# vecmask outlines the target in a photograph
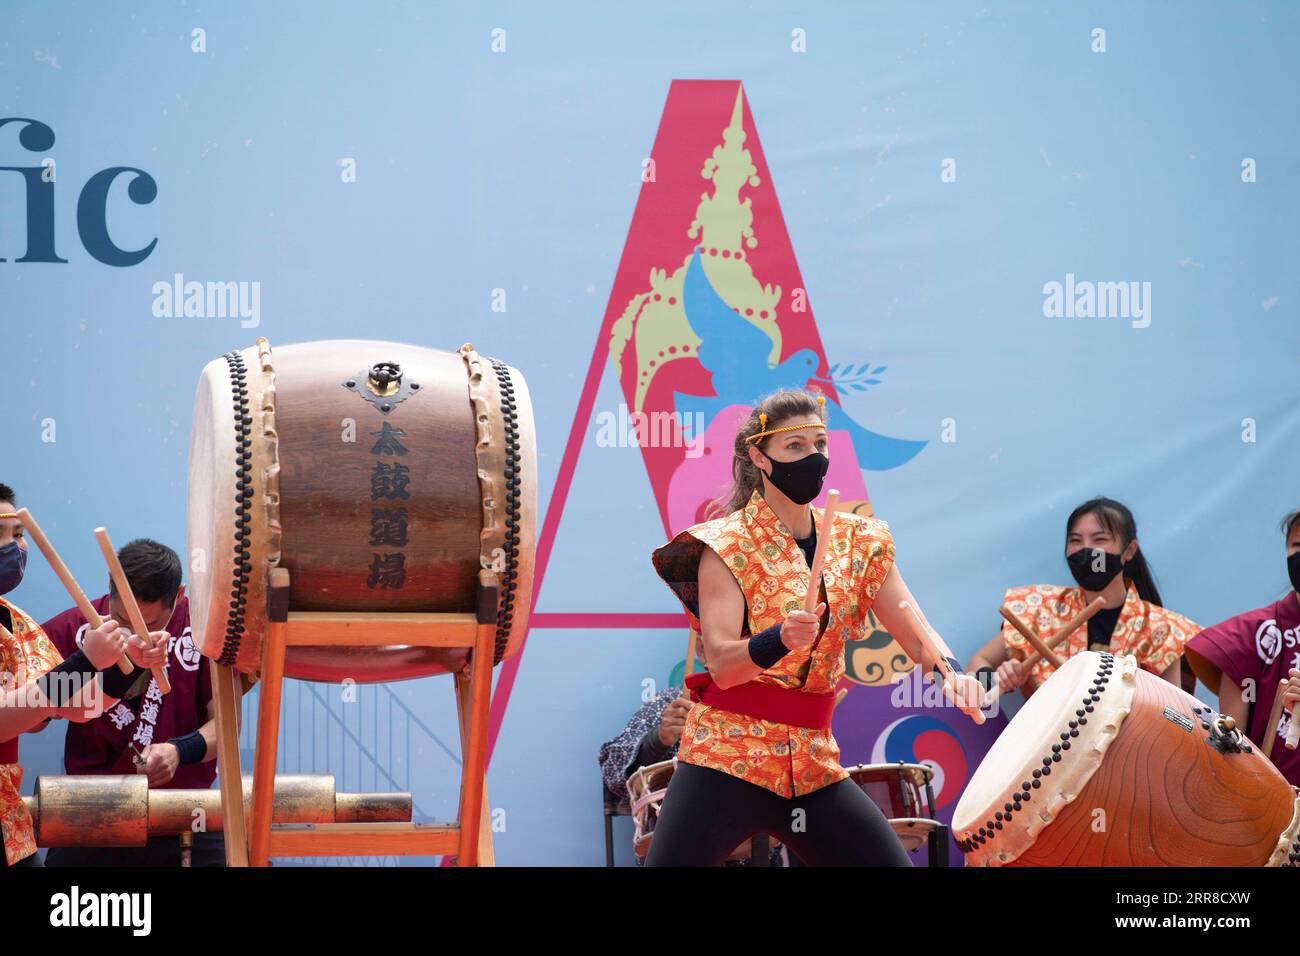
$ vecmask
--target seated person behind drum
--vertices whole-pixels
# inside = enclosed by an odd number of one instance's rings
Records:
[[[1271,760],[1292,785],[1300,785],[1300,750],[1287,750],[1278,738],[1286,738],[1292,720],[1300,718],[1289,711],[1300,698],[1300,583],[1300,509],[1286,516],[1282,526],[1286,544],[1287,570],[1291,588],[1280,600],[1264,607],[1248,611],[1201,631],[1186,646],[1188,660],[1207,687],[1218,695],[1220,713],[1232,717],[1249,738],[1263,747],[1272,735]],[[1289,683],[1283,694],[1283,708],[1274,726],[1268,727],[1279,685],[1284,679]]]
[[[20,734],[41,731],[56,716],[79,722],[88,720],[127,689],[130,683],[115,665],[125,649],[127,636],[112,619],[88,635],[82,652],[65,660],[40,627],[20,608],[0,596],[0,706],[0,867],[40,867],[32,817],[19,794],[24,772],[18,762]],[[16,495],[10,487],[0,483],[0,595],[11,593],[23,579],[27,556],[26,532],[15,511]]]
[[[209,789],[216,777],[215,711],[209,669],[191,640],[188,599],[184,597],[181,562],[173,549],[149,539],[138,539],[119,549],[118,557],[150,631],[165,631],[169,637],[152,650],[131,648],[129,654],[139,669],[140,679],[125,698],[92,721],[68,727],[64,759],[66,774],[148,774],[150,788]],[[180,864],[179,836],[152,836],[145,847],[97,847],[51,848],[46,855],[46,866],[175,866]],[[44,623],[43,629],[65,657],[76,650],[85,635],[88,623],[75,606]],[[192,866],[224,866],[224,847],[221,832],[194,833]],[[100,614],[118,621],[129,620],[111,579],[109,593],[91,603]],[[172,690],[163,695],[148,670],[165,661]]]
[[[1040,638],[1047,639],[1100,595],[1105,606],[1053,651],[1064,659],[1087,649],[1137,655],[1140,666],[1179,686],[1182,682],[1180,662],[1185,644],[1200,628],[1187,618],[1163,607],[1153,577],[1139,546],[1134,517],[1126,506],[1109,498],[1099,497],[1078,506],[1067,519],[1065,558],[1078,586],[1033,585],[1010,588],[1002,602]],[[1002,693],[1021,686],[1028,697],[1054,671],[1050,663],[1041,659],[1026,671],[1021,662],[1034,650],[1008,621],[999,634],[981,647],[968,664],[968,671],[994,670]]]
[[[686,716],[693,705],[683,686],[673,686],[663,690],[641,707],[618,736],[602,744],[598,756],[605,785],[619,800],[628,798],[627,780],[638,768],[670,759],[676,754]],[[697,636],[693,643],[699,656],[703,657],[703,647]]]

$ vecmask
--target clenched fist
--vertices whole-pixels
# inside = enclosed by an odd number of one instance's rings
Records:
[[[671,701],[661,716],[658,728],[658,737],[663,746],[670,747],[678,743],[682,734],[686,718],[693,704],[689,696],[682,695]]]
[[[113,664],[121,658],[127,645],[127,633],[115,620],[109,619],[103,621],[100,627],[86,633],[82,642],[82,650],[93,666],[98,670],[102,670]]]
[[[782,642],[789,650],[794,651],[808,648],[816,640],[820,626],[820,619],[826,608],[826,602],[820,602],[814,612],[799,610],[791,611],[781,626],[780,636]]]

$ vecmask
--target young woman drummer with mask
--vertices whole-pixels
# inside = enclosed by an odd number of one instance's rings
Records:
[[[1186,642],[1201,629],[1188,618],[1162,607],[1160,595],[1139,544],[1132,511],[1118,501],[1099,496],[1078,506],[1067,519],[1065,558],[1077,586],[1033,585],[1011,588],[1006,593],[1002,603],[1041,639],[1048,639],[1099,596],[1104,606],[1053,651],[1064,660],[1084,650],[1102,650],[1137,656],[1140,666],[1179,686],[1182,682],[1180,662]],[[1021,686],[1028,695],[1052,674],[1052,665],[1041,659],[1027,670],[1022,663],[1034,650],[1010,623],[1004,623],[1000,634],[985,644],[969,662],[970,671],[994,670],[1002,693]]]
[[[23,771],[18,762],[18,738],[22,733],[39,729],[52,717],[62,717],[79,722],[95,717],[113,698],[121,696],[136,677],[126,677],[114,666],[125,650],[128,632],[111,619],[85,636],[81,650],[65,661],[39,625],[15,604],[0,596],[0,867],[40,866],[31,816],[20,796]],[[0,483],[0,595],[7,595],[18,586],[24,575],[28,550],[24,530],[15,510],[15,494],[9,486]]]
[[[876,518],[834,513],[816,610],[804,611],[813,556],[826,513],[809,505],[820,493],[828,465],[824,399],[802,390],[782,390],[765,397],[740,426],[734,440],[733,489],[722,516],[694,525],[654,552],[653,565],[681,602],[707,650],[708,671],[686,679],[694,702],[683,727],[677,765],[661,809],[646,865],[718,865],[746,839],[763,831],[782,841],[808,865],[909,865],[907,856],[881,812],[843,769],[829,723],[836,687],[844,672],[844,644],[868,634],[868,608],[926,671],[937,665],[915,636],[919,625],[899,602],[915,603],[894,561],[894,543],[887,525]],[[944,686],[949,699],[970,715],[984,702],[977,680],[961,673],[942,639],[929,637],[950,668]]]

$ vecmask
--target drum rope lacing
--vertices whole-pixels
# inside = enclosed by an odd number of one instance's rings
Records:
[[[237,467],[235,473],[236,529],[234,535],[234,570],[231,585],[231,597],[225,641],[217,663],[231,667],[235,663],[245,619],[245,599],[252,570],[250,542],[251,505],[254,489],[251,473],[252,445],[251,435],[253,419],[249,410],[246,370],[242,356],[235,350],[224,355],[231,378]]]
[[[1103,652],[1098,674],[1082,701],[1082,706],[1075,710],[1076,719],[1069,720],[1067,730],[1060,732],[1060,742],[1052,745],[1050,754],[1042,758],[1043,767],[1032,770],[1032,780],[1022,781],[1020,790],[1014,793],[1011,801],[1004,804],[1003,808],[968,838],[955,840],[958,847],[963,853],[968,853],[992,840],[997,831],[1002,831],[1004,821],[1009,823],[1014,814],[1023,810],[1032,797],[1032,791],[1041,788],[1041,778],[1051,775],[1052,764],[1062,762],[1062,752],[1071,749],[1071,739],[1079,736],[1079,727],[1087,724],[1089,714],[1093,713],[1101,695],[1106,689],[1113,667],[1114,655]]]
[[[630,802],[630,810],[634,823],[633,846],[637,846],[648,833],[644,826],[645,818],[642,813],[647,807],[651,808],[657,817],[668,788],[666,783],[663,787],[643,792]],[[650,767],[643,767],[638,769],[635,776],[639,778],[648,779],[645,773]],[[671,769],[675,772],[679,760],[674,756],[671,760]],[[671,774],[668,781],[671,782]]]
[[[501,573],[494,664],[503,660],[510,636],[518,574],[520,531],[521,456],[514,391],[508,367],[495,358],[484,356],[491,364],[496,373],[501,394],[501,406],[505,434],[506,456],[504,464],[504,476],[507,488],[506,497],[504,568]]]

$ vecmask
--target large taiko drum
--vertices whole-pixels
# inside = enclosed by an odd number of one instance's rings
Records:
[[[288,568],[292,611],[401,612],[476,612],[480,568],[497,572],[496,662],[512,655],[523,641],[530,606],[536,525],[536,452],[532,407],[524,379],[517,369],[463,346],[454,352],[381,341],[335,340],[272,347],[262,338],[254,347],[228,353],[204,367],[197,391],[189,463],[188,533],[191,619],[195,639],[205,655],[250,673],[260,672],[267,617],[268,577],[271,567]],[[307,680],[387,681],[460,670],[470,652],[462,647],[288,647],[284,675]]]
[[[976,771],[953,813],[952,829],[968,865],[1086,866],[1284,866],[1295,852],[1299,821],[1295,792],[1269,760],[1226,720],[1174,685],[1138,667],[1135,657],[1085,651],[1071,658],[1038,689],[1006,727]]]

